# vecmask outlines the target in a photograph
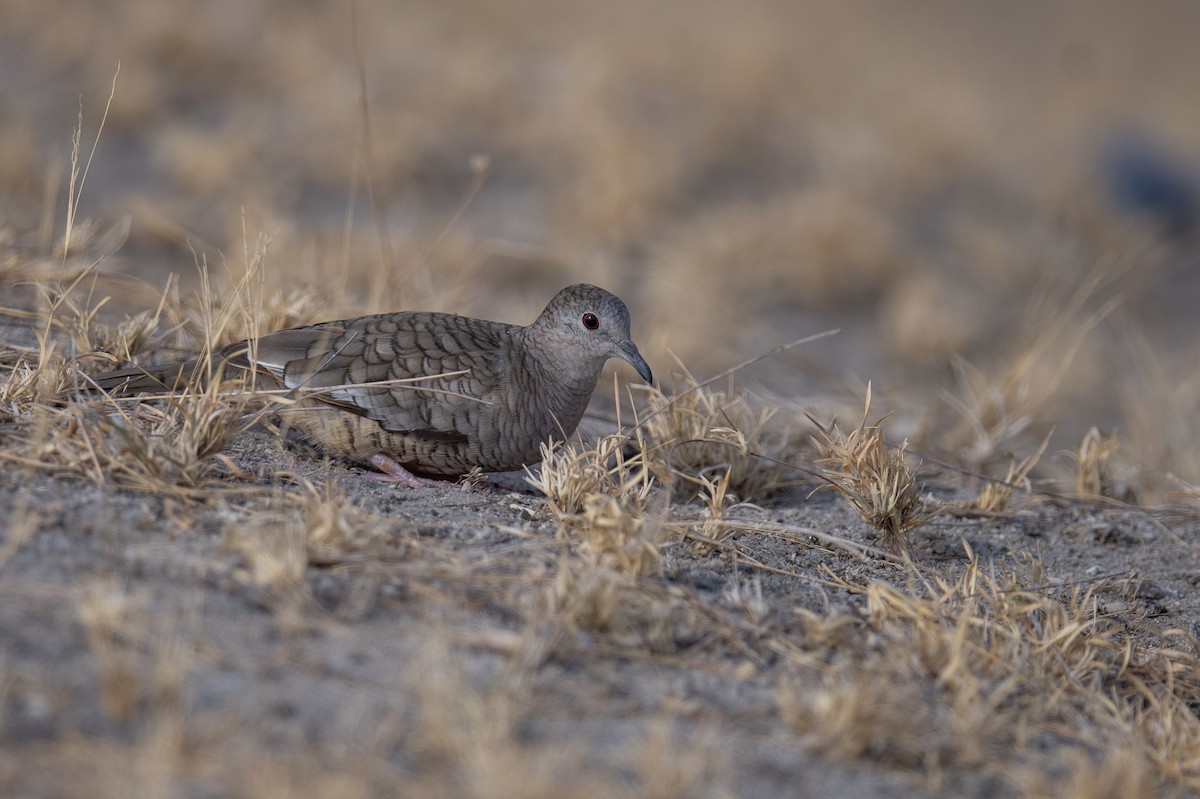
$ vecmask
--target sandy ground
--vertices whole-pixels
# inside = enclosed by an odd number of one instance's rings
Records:
[[[1029,729],[1017,740],[993,730],[981,735],[985,756],[968,756],[944,714],[954,712],[934,673],[918,674],[859,722],[880,725],[851,757],[819,725],[808,730],[787,708],[790,685],[836,677],[839,665],[886,649],[863,589],[874,580],[920,595],[963,574],[971,551],[982,570],[1022,573],[1032,591],[1064,601],[1086,588],[1100,620],[1137,644],[1137,657],[1162,644],[1156,632],[1175,627],[1196,634],[1195,522],[1086,504],[1022,500],[1016,512],[993,518],[942,517],[913,533],[917,572],[805,538],[805,529],[873,545],[868,529],[833,493],[794,489],[731,516],[794,531],[796,541],[769,534],[736,534],[716,553],[679,539],[664,545],[661,572],[618,600],[634,602],[600,630],[537,608],[560,574],[563,543],[541,500],[516,475],[473,489],[398,490],[279,443],[266,431],[245,434],[228,451],[233,484],[264,486],[281,467],[345,495],[336,516],[353,530],[353,544],[308,548],[296,492],[245,499],[230,493],[199,501],[151,496],[8,468],[0,482],[0,506],[8,523],[0,579],[4,689],[2,781],[10,796],[180,795],[529,795],[820,796],[1018,796],[1064,778],[1090,750],[1069,730]],[[935,476],[926,485],[940,500],[959,498],[953,479]],[[887,728],[897,707],[920,716],[917,729]],[[700,507],[684,505],[672,515],[700,518]]]

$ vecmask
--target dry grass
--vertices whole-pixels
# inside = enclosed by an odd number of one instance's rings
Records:
[[[1178,677],[1196,666],[1195,654],[1165,645],[1137,646],[1100,612],[1091,590],[1076,589],[1056,598],[1036,588],[1025,589],[1016,574],[987,573],[975,559],[954,582],[938,578],[917,593],[875,581],[866,587],[869,627],[878,638],[867,647],[841,636],[833,657],[838,667],[826,670],[820,681],[786,683],[780,697],[782,713],[822,751],[853,761],[864,757],[920,767],[933,774],[951,766],[1006,772],[1014,766],[994,759],[1000,751],[1020,758],[1057,736],[1106,751],[1122,751],[1137,768],[1120,782],[1144,796],[1151,785],[1190,785],[1200,742],[1200,723],[1187,707],[1198,698],[1195,680]],[[1078,771],[1066,781],[1079,796],[1084,784],[1097,785]]]
[[[214,381],[202,389],[187,389],[166,399],[166,407],[161,409],[141,403],[124,405],[105,399],[99,406],[81,401],[35,407],[20,420],[21,433],[16,440],[17,444],[0,451],[0,457],[13,465],[55,473],[84,475],[98,485],[112,485],[146,491],[190,495],[213,486],[211,478],[219,472],[228,475],[228,463],[218,457],[235,436],[253,426],[261,416],[262,402],[246,391],[231,391],[229,385]]]
[[[788,438],[770,424],[775,410],[756,406],[744,397],[734,393],[732,387],[726,392],[711,391],[687,377],[682,390],[668,395],[654,388],[647,391],[649,409],[639,425],[646,438],[646,457],[650,469],[663,484],[675,486],[677,496],[690,499],[702,493],[711,501],[715,490],[742,503],[765,499],[779,487],[784,469],[777,460]]]
[[[536,474],[526,468],[526,481],[546,495],[551,510],[560,525],[560,536],[580,538],[582,551],[589,564],[634,576],[646,576],[656,571],[661,557],[659,548],[665,537],[666,506],[661,503],[651,511],[650,502],[654,484],[639,454],[626,458],[625,451],[631,442],[627,434],[617,433],[600,438],[595,447],[578,446],[552,441],[542,446],[543,462]]]
[[[628,457],[624,454],[631,441],[628,435],[619,432],[602,437],[594,447],[552,441],[542,445],[542,467],[535,472],[526,468],[526,481],[547,496],[552,512],[562,521],[567,522],[583,513],[589,496],[600,495],[619,498],[623,505],[642,511],[654,485],[640,454]]]
[[[303,618],[316,608],[307,581],[313,567],[353,570],[364,592],[346,611],[356,615],[369,613],[375,581],[368,567],[373,558],[399,558],[405,551],[404,539],[396,539],[396,525],[383,518],[361,511],[330,486],[320,490],[304,481],[299,491],[277,491],[255,506],[224,508],[223,547],[237,556],[239,565],[233,576],[256,602],[276,613],[285,624],[303,627]]]
[[[882,533],[885,544],[894,552],[906,553],[910,550],[908,532],[930,520],[932,512],[925,500],[920,497],[915,471],[906,461],[907,440],[894,450],[886,445],[883,438],[882,420],[869,427],[866,422],[870,409],[871,393],[868,385],[862,421],[858,427],[847,434],[841,432],[834,421],[812,438],[821,456],[818,461],[828,486],[842,495],[863,520]]]
[[[1028,476],[1036,466],[1048,445],[1050,439],[1049,434],[1035,452],[1019,461],[1013,457],[1003,478],[998,480],[987,480],[977,496],[967,505],[968,509],[985,513],[998,513],[1006,510],[1014,492],[1018,487],[1030,492],[1031,486]]]
[[[627,645],[669,647],[673,629],[678,623],[678,605],[658,587],[643,581],[661,573],[662,549],[672,531],[667,522],[667,493],[657,489],[639,453],[628,458],[624,453],[630,442],[629,435],[618,433],[602,437],[593,448],[553,442],[543,446],[544,461],[536,475],[527,470],[527,481],[543,492],[559,526],[559,538],[567,545],[557,558],[553,579],[543,597],[544,604],[533,615],[559,619],[559,624],[610,634]]]
[[[1086,497],[1104,497],[1124,500],[1129,498],[1128,484],[1119,479],[1114,472],[1113,456],[1117,451],[1120,441],[1117,435],[1106,433],[1093,426],[1085,435],[1077,451],[1071,454],[1076,465],[1074,485],[1076,494]]]
[[[959,425],[945,435],[945,445],[950,451],[961,452],[970,468],[978,470],[1004,452],[1015,449],[1029,435],[1045,435],[1039,428],[1045,409],[1071,373],[1078,355],[1090,333],[1117,305],[1110,302],[1095,310],[1088,309],[1093,297],[1102,290],[1106,275],[1100,272],[1065,298],[1057,299],[1045,286],[1036,290],[1021,337],[1002,355],[996,365],[986,370],[978,368],[961,357],[953,360],[958,386],[954,391],[943,391],[942,398],[960,417]]]

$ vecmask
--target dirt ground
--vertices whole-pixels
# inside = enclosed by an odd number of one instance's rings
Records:
[[[227,453],[239,484],[269,486],[283,463],[317,486],[335,485],[344,502],[337,519],[357,530],[353,545],[305,553],[296,491],[246,500],[230,494],[183,502],[7,468],[0,484],[0,505],[9,525],[0,580],[5,683],[1,777],[10,796],[179,795],[316,795],[1021,796],[1080,781],[1114,755],[1067,719],[1022,731],[982,729],[971,743],[956,739],[952,693],[926,668],[907,674],[914,684],[884,686],[853,701],[858,719],[795,719],[793,685],[838,679],[841,660],[851,672],[880,669],[872,657],[905,655],[879,636],[880,615],[865,590],[874,581],[922,596],[959,579],[973,556],[982,572],[1018,572],[1032,591],[1064,603],[1084,588],[1098,625],[1129,639],[1135,661],[1173,640],[1197,634],[1195,521],[1070,502],[1022,500],[1014,512],[995,518],[942,517],[914,533],[914,570],[822,544],[803,529],[874,544],[865,524],[832,493],[786,490],[761,508],[734,511],[737,519],[793,531],[795,538],[739,532],[713,553],[678,539],[663,547],[661,572],[620,598],[633,604],[605,629],[580,629],[567,612],[545,613],[538,598],[560,577],[562,542],[539,497],[514,476],[474,490],[397,490],[301,452],[281,451],[273,435],[257,431],[240,437]],[[264,569],[288,569],[289,547],[278,536],[300,537],[296,576],[264,577]],[[952,479],[933,476],[929,488],[943,502],[961,496]],[[1019,685],[1007,701],[1058,702],[1056,697],[1023,696]],[[674,506],[672,517],[701,517],[697,505]],[[1116,664],[1087,679],[1119,681]]]
[[[18,797],[760,797],[1167,797],[1200,795],[1200,336],[1200,113],[1194,100],[1200,6],[1192,2],[795,2],[312,2],[11,0],[0,24],[0,795]],[[124,365],[179,357],[280,327],[385,310],[435,310],[525,324],[560,287],[589,281],[622,296],[660,391],[629,385],[624,367],[602,378],[580,441],[527,474],[490,475],[468,486],[406,490],[379,484],[282,432],[261,396],[196,392],[134,404],[84,392],[87,376]],[[787,342],[836,328],[839,332],[784,351]]]

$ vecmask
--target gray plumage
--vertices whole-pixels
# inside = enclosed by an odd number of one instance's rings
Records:
[[[224,348],[217,360],[228,359],[229,370],[255,370],[267,384],[301,392],[306,398],[284,417],[291,427],[330,453],[374,464],[398,482],[417,486],[406,470],[436,477],[455,477],[478,467],[485,471],[507,471],[538,461],[540,443],[572,434],[585,410],[605,362],[613,356],[629,362],[648,383],[653,374],[631,339],[628,308],[617,296],[596,287],[580,283],[559,291],[533,323],[524,327],[439,313],[409,312],[387,313],[284,330]],[[171,389],[187,380],[195,362],[150,369],[128,369],[96,377],[99,387],[120,393]],[[455,374],[410,384],[381,382]]]

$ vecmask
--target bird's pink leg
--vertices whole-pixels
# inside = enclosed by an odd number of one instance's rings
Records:
[[[371,479],[389,483],[400,484],[410,488],[433,487],[445,487],[453,484],[447,481],[425,478],[416,476],[391,457],[381,452],[373,455],[367,460],[381,472],[379,473],[366,475]]]

